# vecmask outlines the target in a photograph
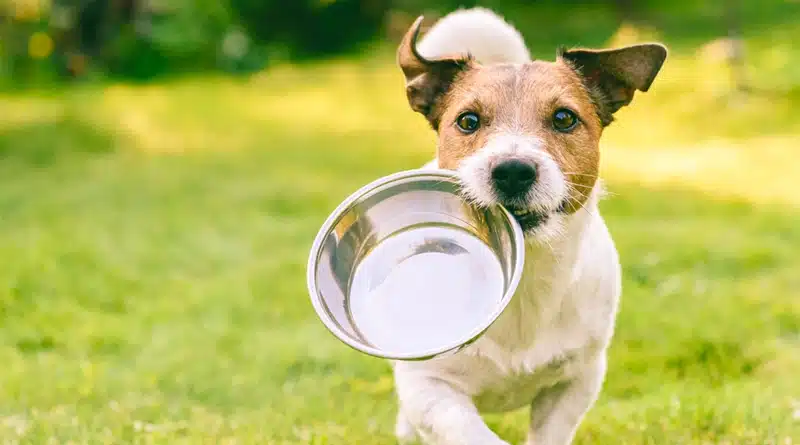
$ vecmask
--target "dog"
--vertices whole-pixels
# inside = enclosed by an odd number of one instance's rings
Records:
[[[526,262],[520,284],[509,306],[481,338],[456,353],[424,361],[392,361],[398,412],[395,434],[399,442],[438,445],[508,445],[482,420],[482,414],[530,407],[530,422],[526,445],[567,445],[599,395],[607,370],[607,349],[613,336],[621,289],[621,271],[617,250],[597,205],[604,191],[598,175],[600,137],[619,109],[630,104],[636,91],[647,92],[668,56],[662,44],[641,44],[611,49],[560,49],[554,62],[533,60],[517,28],[488,8],[458,9],[435,23],[418,43],[422,16],[408,30],[397,49],[397,62],[405,78],[405,89],[410,108],[425,117],[438,137],[436,157],[422,168],[441,168],[457,172],[465,198],[480,206],[501,205],[509,209],[526,233]]]

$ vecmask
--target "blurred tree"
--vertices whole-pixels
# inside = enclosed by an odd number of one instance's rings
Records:
[[[140,2],[132,21],[126,23],[114,40],[108,41],[109,51],[106,55],[106,62],[111,74],[146,78],[161,74],[187,71],[212,69],[218,66],[217,57],[224,36],[233,25],[232,18],[225,2],[218,0],[174,0],[158,2],[152,0],[146,3]]]
[[[90,60],[102,63],[109,57],[107,43],[117,38],[124,29],[135,17],[137,3],[133,0],[55,0],[52,5],[49,20],[50,30],[55,37],[57,47],[56,60],[60,69],[67,74],[76,77],[85,74]]]
[[[639,18],[637,14],[637,10],[635,6],[635,0],[613,0],[618,14],[620,18],[620,21],[635,21]]]
[[[228,0],[244,26],[253,37],[261,42],[277,43],[286,48],[292,56],[308,57],[349,51],[376,37],[381,29],[384,17],[390,6],[390,0],[294,0],[290,2],[281,0]]]
[[[218,69],[239,72],[261,69],[268,61],[267,55],[284,52],[293,58],[325,57],[356,50],[380,37],[399,38],[416,15],[425,14],[429,24],[440,15],[460,7],[484,6],[507,14],[535,36],[537,13],[546,17],[564,17],[562,28],[572,35],[583,35],[595,31],[597,27],[591,15],[572,14],[582,7],[617,15],[618,22],[653,23],[659,21],[659,11],[666,11],[667,16],[689,21],[692,16],[677,12],[686,10],[698,14],[714,14],[719,22],[727,26],[734,80],[739,90],[745,87],[743,54],[741,44],[743,9],[752,10],[752,0],[723,0],[686,4],[655,0],[493,0],[0,0],[0,76],[28,79],[48,78],[55,74],[77,79],[94,74],[146,79],[165,74]]]

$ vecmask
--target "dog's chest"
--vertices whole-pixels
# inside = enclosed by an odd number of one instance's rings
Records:
[[[581,360],[585,353],[584,343],[575,338],[575,342],[557,342],[547,341],[539,342],[531,349],[514,353],[503,353],[496,349],[491,352],[491,346],[486,343],[482,344],[483,348],[473,359],[472,368],[481,370],[473,374],[472,384],[469,392],[479,410],[486,412],[499,412],[512,410],[529,405],[542,390],[572,378],[577,374]]]
[[[531,372],[519,369],[507,374],[497,375],[497,379],[492,381],[473,396],[473,401],[479,410],[485,412],[502,412],[517,409],[529,405],[542,390],[555,385],[572,377],[574,373],[573,368],[574,358],[569,357],[555,358],[549,363]]]

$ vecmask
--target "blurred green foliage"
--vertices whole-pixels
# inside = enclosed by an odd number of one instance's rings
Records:
[[[783,13],[793,0],[705,0],[701,2],[651,0],[290,0],[0,0],[0,85],[19,87],[44,81],[106,77],[148,80],[160,76],[200,71],[255,72],[276,61],[326,57],[359,51],[372,42],[398,39],[415,15],[424,14],[430,19],[459,7],[486,6],[512,18],[527,37],[532,47],[579,43],[595,44],[605,40],[625,21],[645,22],[695,45],[764,23],[776,23],[771,13],[794,18]],[[541,26],[549,20],[559,24],[559,32],[552,33],[553,26]]]
[[[390,0],[300,0],[289,2],[281,0],[229,0],[232,10],[236,11],[241,22],[253,37],[262,42],[277,42],[285,46],[292,55],[309,56],[334,53],[349,50],[376,36],[381,29],[382,21],[390,6]]]
[[[161,75],[191,71],[220,69],[233,72],[248,72],[259,69],[269,62],[270,54],[295,58],[325,56],[358,48],[360,43],[371,41],[377,36],[390,5],[387,0],[149,0],[6,0],[0,6],[0,75],[18,84],[63,78],[83,78],[101,75],[139,79],[149,79]]]

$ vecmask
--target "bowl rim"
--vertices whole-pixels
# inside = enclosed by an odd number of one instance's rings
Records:
[[[458,184],[460,182],[454,171],[440,168],[424,167],[401,171],[384,176],[372,181],[361,187],[344,199],[328,216],[318,231],[310,250],[307,266],[307,286],[312,305],[318,317],[329,332],[351,348],[371,356],[391,360],[426,360],[449,352],[456,351],[476,340],[493,324],[505,310],[513,298],[520,281],[525,260],[526,245],[522,228],[508,209],[501,205],[497,206],[508,222],[513,234],[512,241],[516,249],[515,262],[507,288],[502,297],[495,306],[494,311],[490,314],[470,332],[454,341],[438,347],[411,353],[394,352],[370,346],[354,340],[337,324],[323,303],[315,281],[323,244],[328,235],[343,216],[345,212],[366,195],[385,188],[398,181],[417,177],[421,179],[433,176]]]

